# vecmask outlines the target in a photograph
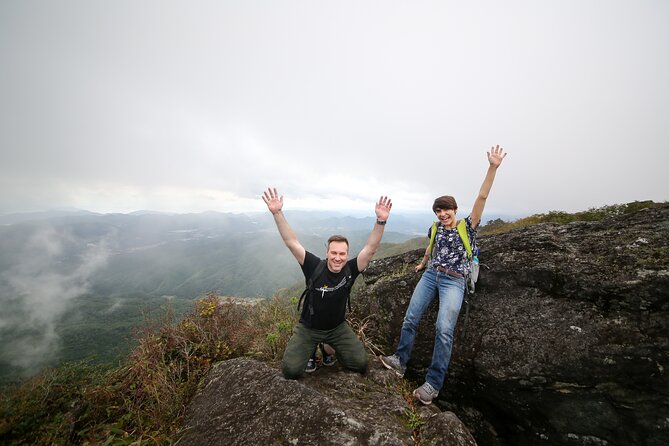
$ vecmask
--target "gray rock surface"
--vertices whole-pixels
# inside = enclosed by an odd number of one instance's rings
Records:
[[[466,330],[464,305],[460,317],[451,367],[439,400],[441,407],[452,410],[470,427],[480,445],[669,445],[669,381],[667,374],[669,347],[669,204],[596,222],[577,222],[565,225],[541,224],[498,235],[480,236],[482,270],[476,294],[471,297]],[[352,300],[357,318],[368,317],[368,336],[391,354],[397,343],[403,315],[419,276],[413,270],[423,252],[417,251],[373,262],[365,273],[365,283],[360,296]],[[432,352],[436,308],[432,307],[422,322],[407,376],[421,383]]]
[[[410,427],[407,412],[410,408],[397,389],[398,381],[394,374],[373,363],[365,376],[340,369],[339,365],[321,368],[297,381],[284,379],[276,367],[247,358],[238,358],[218,363],[205,380],[189,406],[186,425],[179,442],[182,446],[238,445],[414,445],[414,433]],[[424,423],[423,444],[465,446],[472,446],[476,443],[460,420],[453,413],[443,413],[434,407],[422,408],[418,416]]]

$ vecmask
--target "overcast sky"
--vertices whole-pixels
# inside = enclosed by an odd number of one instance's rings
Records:
[[[498,143],[507,150],[485,211],[512,214],[578,209],[644,199],[669,200],[669,112],[669,2],[663,0],[597,1],[299,1],[53,1],[3,0],[0,4],[0,213],[71,206],[100,212],[127,212],[142,209],[177,212],[212,210],[230,212],[265,210],[260,195],[267,185],[274,185],[285,195],[286,209],[371,209],[380,194],[392,196],[395,212],[430,208],[433,198],[445,194],[455,195],[462,209],[470,208],[487,168],[486,150]]]

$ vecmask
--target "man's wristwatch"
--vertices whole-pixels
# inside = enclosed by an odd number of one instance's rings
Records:
[[[382,221],[377,219],[376,222],[376,223],[380,225],[384,225],[388,222],[386,221]]]

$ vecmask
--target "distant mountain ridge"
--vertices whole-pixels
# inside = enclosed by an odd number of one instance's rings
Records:
[[[302,276],[292,257],[282,244],[271,215],[267,212],[242,214],[211,212],[192,214],[171,214],[141,211],[129,214],[101,214],[77,209],[0,216],[0,272],[12,276],[26,258],[49,255],[58,274],[64,274],[81,265],[92,252],[105,257],[105,262],[86,277],[92,293],[106,295],[144,294],[153,296],[170,295],[192,298],[206,291],[243,297],[269,296],[279,288],[289,286]],[[355,255],[363,246],[374,223],[374,217],[352,217],[339,212],[307,211],[286,211],[286,217],[307,250],[322,256],[326,237],[336,233],[346,235],[351,242],[351,255]],[[396,243],[424,234],[433,217],[429,214],[394,214],[388,223],[383,242]]]
[[[130,214],[99,214],[86,211],[54,211],[0,216],[0,275],[0,287],[6,295],[13,295],[9,283],[26,262],[39,257],[50,260],[39,268],[39,275],[55,273],[64,277],[83,265],[93,253],[105,260],[86,276],[88,292],[100,295],[164,295],[193,298],[207,291],[243,297],[270,296],[279,288],[288,286],[300,279],[301,273],[290,254],[283,245],[272,217],[268,212],[243,214],[210,212],[194,214],[169,214],[141,211]],[[338,212],[286,211],[286,216],[306,249],[320,255],[324,254],[326,237],[335,233],[346,235],[350,239],[352,256],[362,248],[374,223],[374,217],[352,217]],[[431,220],[430,216],[406,216],[397,214],[389,221],[383,242],[403,242],[423,232]]]
[[[0,225],[8,225],[33,221],[41,221],[64,217],[91,215],[103,215],[92,212],[83,210],[57,209],[44,211],[28,212],[0,214]]]
[[[77,220],[82,218],[139,217],[162,217],[185,221],[204,220],[209,218],[218,219],[234,218],[234,216],[246,216],[252,220],[272,220],[267,212],[228,213],[230,212],[207,211],[196,213],[183,213],[146,210],[139,210],[126,213],[101,213],[80,209],[53,209],[43,211],[8,213],[0,214],[0,225],[9,225],[32,222],[63,220]],[[374,217],[373,212],[361,217],[358,210],[355,214],[344,211],[320,211],[288,210],[284,212],[290,219],[291,225],[316,225],[328,222],[327,227],[336,226],[333,222],[338,221],[342,227],[348,228],[350,224],[357,225],[364,221],[372,221]],[[394,225],[397,232],[411,232],[423,227],[435,217],[427,208],[425,212],[402,213],[394,212],[389,223]],[[522,216],[518,215],[485,214],[483,222],[500,218],[508,221]]]

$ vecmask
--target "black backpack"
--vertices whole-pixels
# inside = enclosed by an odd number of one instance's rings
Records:
[[[327,267],[327,259],[323,259],[319,263],[310,277],[306,281],[306,287],[301,295],[297,305],[297,309],[299,313],[303,301],[305,301],[305,305],[308,305],[309,311],[309,316],[313,316],[314,312],[309,293],[315,289],[314,283],[323,273]],[[345,276],[349,278],[351,277],[351,273],[350,268],[347,262],[342,270]],[[353,280],[347,280],[345,287],[350,289],[353,284]],[[349,312],[351,311],[350,302],[350,291],[347,297],[347,304]]]

